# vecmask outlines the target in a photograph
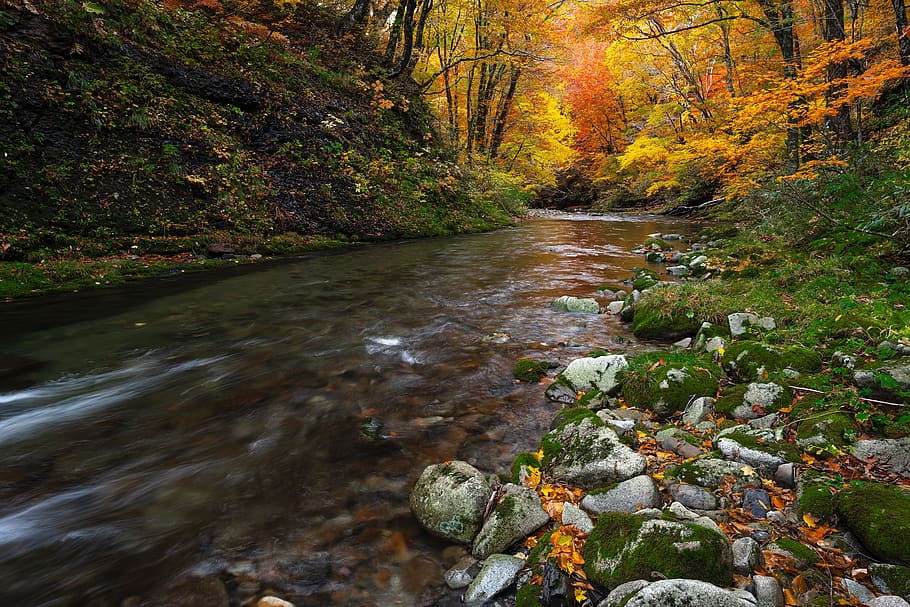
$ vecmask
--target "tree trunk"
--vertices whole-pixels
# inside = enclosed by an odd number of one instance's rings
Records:
[[[835,42],[844,41],[846,37],[843,0],[824,0],[824,38],[826,42]],[[828,127],[834,133],[837,143],[841,145],[848,141],[852,138],[852,131],[849,106],[843,105],[838,108],[837,113],[829,122]],[[847,66],[844,61],[830,64],[827,71],[828,82],[832,83],[828,93],[829,99],[836,98],[843,90],[844,85],[838,82],[847,77]]]
[[[498,109],[494,124],[494,131],[491,138],[490,151],[490,155],[493,159],[498,156],[499,150],[503,140],[506,128],[508,116],[512,106],[517,86],[521,72],[521,68],[517,66],[512,66],[510,71],[509,88],[501,100]]]
[[[349,32],[356,27],[363,24],[369,12],[371,0],[355,0],[355,4],[342,18],[337,25],[335,35],[339,37]]]
[[[894,9],[896,31],[898,38],[899,53],[901,64],[905,66],[910,66],[910,31],[908,27],[907,15],[904,0],[892,0],[893,11]],[[906,90],[908,84],[907,79],[904,82]]]

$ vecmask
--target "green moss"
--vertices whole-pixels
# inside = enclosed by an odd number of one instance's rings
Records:
[[[910,566],[910,493],[897,486],[871,482],[864,482],[840,491],[836,499],[836,507],[840,520],[862,543],[875,557],[890,563]]]
[[[527,559],[527,566],[533,569],[538,568],[546,562],[547,556],[550,552],[552,547],[550,543],[550,539],[553,532],[551,531],[541,536],[534,548],[530,552]]]
[[[646,524],[641,517],[627,514],[605,513],[600,516],[583,549],[583,555],[586,562],[584,569],[590,581],[609,588],[637,579],[651,579],[655,572],[667,578],[698,579],[721,586],[729,585],[732,581],[730,548],[725,537],[709,529],[688,523],[680,523],[655,525],[656,521],[647,523],[650,530],[642,537],[642,526]],[[692,549],[679,548],[692,542]]]
[[[521,381],[531,383],[537,383],[540,379],[546,375],[546,370],[547,366],[543,363],[528,359],[519,359],[515,364],[513,370],[513,374],[515,378]]]
[[[822,360],[818,353],[811,349],[802,346],[794,345],[785,349],[781,361],[782,367],[796,370],[800,372],[814,373],[822,370]]]
[[[852,443],[852,439],[856,433],[856,427],[853,417],[844,413],[838,407],[819,413],[812,413],[797,425],[797,443],[804,447],[812,447],[821,453],[829,446],[841,447]]]
[[[521,485],[521,468],[534,467],[540,468],[540,463],[537,459],[535,454],[527,452],[524,452],[517,455],[511,466],[511,482]]]
[[[540,601],[541,586],[528,583],[520,586],[516,594],[515,603],[515,607],[543,607],[543,605]]]
[[[635,306],[633,320],[633,332],[638,338],[673,340],[695,335],[701,324],[701,320],[689,315],[684,308],[668,307],[663,299],[652,291],[640,298]]]
[[[643,291],[652,287],[658,283],[660,278],[656,271],[644,268],[646,269],[637,269],[632,279],[632,286],[634,290]]]
[[[592,411],[584,407],[573,407],[560,410],[556,415],[551,423],[551,430],[558,430],[563,428],[568,425],[574,425],[579,423],[586,419],[590,419],[595,425],[602,426],[606,423]]]
[[[733,432],[723,437],[733,440],[744,447],[758,451],[778,456],[789,462],[801,462],[801,452],[796,446],[789,442],[779,441],[769,442],[755,436],[741,432]]]
[[[801,543],[785,536],[778,539],[775,543],[782,549],[793,555],[797,560],[802,561],[811,565],[816,563],[819,559],[815,551]]]
[[[578,399],[576,404],[580,407],[588,409],[599,409],[604,407],[607,396],[604,392],[598,389],[596,389],[585,393],[582,397]]]
[[[799,487],[797,504],[799,515],[810,514],[822,520],[829,520],[835,511],[835,498],[830,479],[807,470],[801,476]]]
[[[874,578],[878,578],[882,580],[890,593],[899,596],[906,597],[910,596],[910,567],[875,563],[871,563],[869,567],[870,572]]]
[[[741,380],[749,380],[765,376],[769,373],[777,372],[787,368],[793,369],[800,372],[816,372],[822,368],[822,362],[821,357],[811,349],[800,346],[791,346],[783,350],[779,348],[760,342],[749,340],[741,340],[729,345],[723,357],[723,368],[730,375]]]
[[[748,384],[737,384],[724,390],[716,400],[714,404],[716,412],[728,415],[732,413],[734,409],[743,403],[744,396],[748,388]]]
[[[647,239],[644,243],[644,247],[657,247],[661,250],[665,251],[670,250],[673,248],[668,242],[662,239],[653,237]]]
[[[642,369],[634,366],[623,374],[621,389],[622,396],[629,406],[653,410],[658,416],[666,416],[684,409],[693,397],[714,396],[718,387],[718,381],[710,371],[703,367],[670,363],[659,366],[653,369]]]

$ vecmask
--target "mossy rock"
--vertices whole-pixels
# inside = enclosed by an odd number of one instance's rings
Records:
[[[758,474],[737,462],[712,458],[703,458],[678,465],[667,470],[665,474],[665,479],[673,479],[687,483],[711,489],[718,489],[728,476],[735,479],[734,490],[739,490],[745,487],[761,487],[762,483]]]
[[[841,522],[857,537],[873,556],[887,562],[906,566],[910,564],[910,493],[898,486],[871,482],[863,482],[840,491],[836,500],[836,508]]]
[[[694,340],[693,349],[697,352],[704,351],[706,343],[712,338],[719,337],[729,341],[730,337],[730,332],[728,327],[724,325],[711,323],[706,321],[702,323],[697,332]]]
[[[609,398],[603,391],[597,389],[584,393],[584,395],[577,399],[576,403],[578,407],[582,407],[590,410],[595,411],[605,408],[608,404]]]
[[[633,289],[641,292],[650,288],[657,284],[660,280],[659,274],[653,270],[645,268],[641,268],[636,270],[631,280]]]
[[[761,410],[767,413],[775,412],[790,404],[793,398],[793,392],[790,386],[773,383],[759,383],[739,384],[724,390],[714,404],[717,412],[741,419],[753,419],[762,415]],[[758,405],[761,409],[757,412],[752,408]]]
[[[644,243],[644,247],[656,247],[663,251],[671,250],[673,247],[666,241],[660,238],[654,237],[649,237]]]
[[[657,416],[664,417],[685,409],[691,399],[704,396],[714,397],[718,388],[718,380],[709,370],[689,365],[672,363],[659,366],[651,371],[644,369],[634,369],[624,373],[621,394],[629,406],[653,410]]]
[[[723,357],[723,367],[727,374],[742,381],[767,377],[771,373],[778,372],[788,368],[800,372],[818,372],[822,366],[822,358],[813,350],[800,346],[792,346],[782,349],[760,342],[749,340],[742,340],[729,345]]]
[[[713,530],[691,523],[659,519],[647,520],[640,516],[620,513],[601,514],[583,549],[584,571],[590,581],[611,589],[622,583],[640,579],[652,579],[655,573],[667,578],[697,579],[721,586],[732,584],[732,551],[727,539]]]
[[[743,431],[734,431],[723,434],[722,438],[728,438],[734,441],[743,447],[771,455],[781,459],[786,462],[797,463],[801,461],[801,452],[796,446],[789,442],[784,441],[768,440],[750,433]],[[740,426],[740,428],[749,428],[746,426]]]
[[[835,495],[832,485],[831,479],[812,471],[805,471],[800,476],[797,491],[797,502],[798,512],[801,516],[808,514],[823,520],[829,520],[835,512]]]
[[[885,328],[872,318],[848,313],[839,315],[823,326],[830,336],[837,338],[859,337],[864,339],[870,336],[876,338],[882,334]]]
[[[472,466],[462,461],[452,461],[445,463],[428,466],[421,475],[411,493],[410,500],[411,511],[425,529],[437,536],[454,542],[467,543],[473,540],[482,525],[486,506],[493,489],[490,479]]]
[[[523,358],[518,360],[515,364],[513,371],[514,377],[520,381],[530,383],[537,383],[545,376],[548,368],[550,368],[550,364]]]
[[[701,320],[694,317],[691,313],[684,309],[676,307],[668,309],[665,301],[659,297],[652,297],[645,295],[635,304],[633,319],[633,332],[636,337],[650,339],[656,339],[673,341],[688,337],[694,336],[701,325]]]
[[[819,561],[819,557],[813,549],[787,536],[780,538],[768,547],[773,549],[775,547],[782,551],[790,554],[797,562],[798,567],[802,569],[810,567]]]
[[[882,587],[886,588],[888,593],[895,595],[901,596],[906,599],[910,600],[910,567],[880,563],[871,563],[869,566],[869,571],[876,586]]]
[[[540,601],[541,586],[536,584],[527,583],[520,586],[517,591],[515,601],[515,607],[545,607]]]
[[[803,448],[816,453],[839,453],[839,448],[851,444],[855,439],[857,428],[853,417],[842,412],[839,408],[835,407],[823,412],[810,415],[798,424],[797,429],[796,443]]]

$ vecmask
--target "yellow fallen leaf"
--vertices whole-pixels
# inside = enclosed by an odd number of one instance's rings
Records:
[[[813,528],[817,526],[819,521],[819,517],[814,516],[810,513],[805,513],[802,517],[803,520],[809,528]]]
[[[574,588],[574,598],[577,603],[581,603],[587,600],[587,594],[585,589],[579,588]]]

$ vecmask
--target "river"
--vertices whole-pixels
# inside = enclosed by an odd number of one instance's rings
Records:
[[[689,232],[688,224],[651,217],[574,216],[533,219],[494,233],[365,246],[237,270],[147,282],[122,289],[0,304],[1,352],[35,362],[35,367],[0,382],[0,597],[4,605],[234,605],[268,592],[298,605],[456,605],[459,593],[441,589],[441,573],[460,553],[421,531],[407,510],[409,489],[425,465],[451,459],[463,459],[489,473],[505,473],[516,453],[534,449],[558,406],[545,401],[542,386],[515,383],[510,370],[520,356],[566,362],[596,348],[627,352],[642,347],[615,317],[559,313],[548,306],[559,295],[593,296],[600,285],[618,287],[643,260],[629,252],[652,232]],[[508,335],[505,344],[483,339],[490,334]]]

